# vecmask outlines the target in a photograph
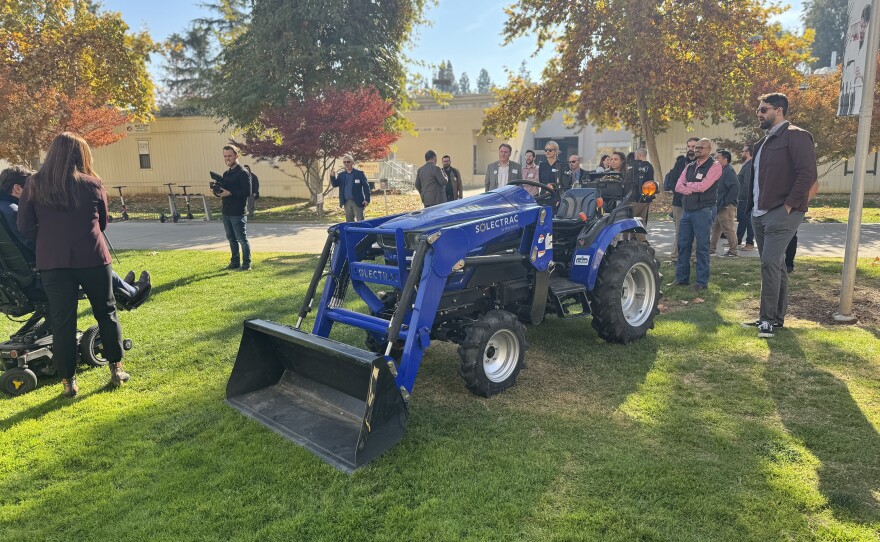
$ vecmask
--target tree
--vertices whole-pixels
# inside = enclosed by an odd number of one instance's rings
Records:
[[[507,88],[496,91],[497,105],[487,111],[483,130],[510,136],[518,121],[534,116],[540,123],[561,108],[572,112],[578,124],[592,123],[602,128],[625,126],[646,138],[655,171],[662,171],[655,138],[672,121],[691,122],[697,118],[716,122],[731,115],[731,104],[747,102],[753,81],[765,77],[758,69],[770,62],[796,73],[795,66],[808,57],[808,50],[779,46],[780,26],[770,24],[769,18],[780,11],[777,7],[766,7],[758,0],[696,0],[692,2],[648,2],[644,0],[609,0],[605,2],[581,2],[578,7],[559,11],[552,0],[518,0],[509,10],[504,30],[505,44],[527,34],[536,34],[538,51],[552,44],[557,52],[543,70],[537,85],[512,75]],[[755,51],[775,49],[783,56],[762,60]],[[808,39],[797,43],[808,46]]]
[[[356,9],[346,0],[327,0],[323,2],[303,2],[299,0],[255,0],[249,27],[225,48],[221,57],[221,66],[213,86],[212,104],[217,115],[229,119],[232,124],[245,127],[258,120],[262,112],[292,102],[303,102],[329,88],[352,90],[366,86],[375,87],[381,96],[399,105],[405,98],[406,73],[402,50],[408,41],[414,25],[422,20],[422,11],[427,0],[376,0],[358,3]]]
[[[432,87],[440,92],[454,94],[456,89],[456,82],[451,62],[449,61],[441,61],[437,71],[437,73],[432,82]]]
[[[323,184],[327,173],[334,165],[337,158],[349,153],[357,160],[378,159],[386,157],[390,151],[390,145],[398,139],[398,134],[388,129],[388,122],[396,114],[392,104],[381,97],[375,89],[360,89],[355,91],[327,90],[318,97],[308,98],[302,101],[291,98],[286,106],[268,109],[259,119],[259,124],[268,130],[246,132],[243,142],[234,142],[244,153],[260,160],[274,160],[289,161],[299,168],[311,195],[310,200],[314,204],[318,193],[326,193],[330,187]]]
[[[814,68],[829,66],[832,52],[837,51],[838,55],[837,60],[841,63],[844,53],[845,39],[848,28],[848,2],[844,0],[808,0],[803,3],[804,9],[802,19],[805,27],[815,29],[815,39],[812,46],[812,56],[816,58],[812,64]]]
[[[173,33],[163,45],[164,65],[165,76],[163,80],[165,87],[160,94],[159,116],[182,116],[206,114],[209,110],[208,101],[219,67],[219,55],[221,50],[244,32],[249,25],[252,0],[219,0],[213,3],[203,4],[213,15],[193,20],[184,34]]]
[[[479,73],[477,81],[477,93],[483,94],[489,92],[492,88],[492,82],[489,75],[487,70],[484,67]]]
[[[523,60],[520,66],[517,74],[519,78],[527,83],[531,83],[531,74],[528,69],[527,64],[525,60]]]
[[[155,46],[146,33],[131,34],[118,13],[100,13],[96,3],[84,0],[7,0],[0,10],[0,113],[0,158],[21,163],[32,162],[57,133],[65,129],[84,133],[91,144],[100,145],[115,141],[112,128],[134,119],[149,119],[153,106],[153,88],[146,69],[146,59]]]
[[[463,72],[459,80],[459,94],[464,95],[471,94],[470,80],[466,72]]]

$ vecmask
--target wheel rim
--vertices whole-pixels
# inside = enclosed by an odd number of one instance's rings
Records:
[[[518,363],[520,351],[520,345],[516,335],[511,330],[503,329],[496,332],[487,342],[483,355],[483,366],[486,377],[493,382],[503,382],[513,373]]]
[[[629,325],[636,327],[642,325],[650,317],[656,295],[656,286],[652,268],[644,262],[638,262],[630,268],[623,281],[621,297],[622,312]]]
[[[101,363],[106,364],[108,361],[104,356],[103,346],[100,337],[96,336],[93,340],[90,346],[92,352],[94,357],[97,361]]]

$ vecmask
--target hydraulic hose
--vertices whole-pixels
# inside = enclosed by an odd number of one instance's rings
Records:
[[[336,238],[336,233],[329,233],[314,273],[308,288],[299,313],[297,322],[296,329],[300,329],[303,320],[310,311],[313,305],[314,296],[319,282],[323,275],[323,272],[329,258],[332,247]]]
[[[386,350],[386,355],[390,355],[392,345],[397,341],[400,329],[407,311],[411,303],[417,285],[421,278],[423,264],[428,250],[428,243],[426,239],[421,239],[415,251],[410,270],[407,280],[402,290],[397,309],[394,313],[389,325],[388,340],[388,344]]]

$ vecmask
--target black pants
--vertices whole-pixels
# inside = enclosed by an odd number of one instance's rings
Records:
[[[79,269],[55,269],[41,271],[42,282],[49,304],[49,320],[53,334],[53,361],[60,377],[68,380],[75,374],[77,363],[77,316],[80,285],[91,304],[93,314],[98,323],[104,358],[113,363],[121,361],[123,356],[122,337],[122,330],[117,314],[111,279],[112,269],[110,265]]]

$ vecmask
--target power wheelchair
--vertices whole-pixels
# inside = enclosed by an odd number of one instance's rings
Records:
[[[12,396],[22,395],[36,389],[39,375],[48,376],[56,374],[52,360],[53,339],[48,319],[48,301],[40,283],[39,275],[25,256],[5,221],[0,218],[0,309],[9,319],[24,324],[0,346],[0,390]],[[108,360],[104,358],[98,325],[93,325],[83,332],[77,331],[78,346],[81,362],[93,367],[107,366]],[[126,338],[123,342],[124,351],[132,348],[132,341]],[[23,317],[27,319],[15,320]]]

